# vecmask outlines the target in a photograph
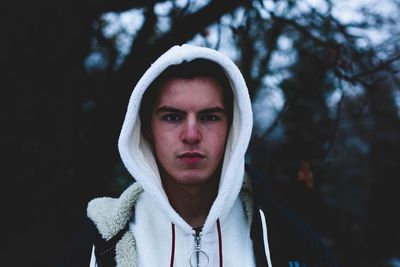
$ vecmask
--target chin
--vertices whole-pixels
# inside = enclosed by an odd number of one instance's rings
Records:
[[[208,179],[207,177],[199,176],[185,176],[178,179],[177,178],[177,182],[184,185],[198,185],[206,183]]]
[[[178,176],[176,176],[175,181],[183,185],[191,185],[195,186],[196,185],[200,185],[206,183],[210,180],[211,180],[212,175],[207,173],[200,173],[191,171],[188,173],[183,173]]]
[[[166,183],[168,180],[171,185],[175,184],[185,186],[198,186],[207,184],[215,180],[218,175],[215,175],[216,172],[211,171],[209,168],[187,169],[178,168],[167,170],[169,169],[160,168],[161,172],[160,173],[161,177],[164,177]]]

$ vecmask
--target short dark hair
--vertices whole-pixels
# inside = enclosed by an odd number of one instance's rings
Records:
[[[223,96],[225,107],[227,113],[229,124],[231,123],[233,114],[233,92],[230,83],[226,74],[220,65],[213,61],[205,59],[195,59],[192,61],[186,61],[178,65],[172,65],[167,68],[154,80],[144,94],[141,103],[139,114],[142,125],[142,129],[149,129],[150,127],[151,117],[154,107],[159,95],[159,88],[168,80],[176,78],[191,79],[198,77],[206,77],[215,80],[223,89]]]

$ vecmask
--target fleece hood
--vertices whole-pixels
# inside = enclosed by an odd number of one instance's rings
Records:
[[[147,193],[151,195],[156,204],[170,218],[171,222],[185,231],[192,231],[191,227],[170,205],[162,184],[155,158],[150,145],[142,135],[139,111],[143,95],[155,79],[167,68],[171,65],[176,65],[196,59],[206,59],[215,62],[221,66],[230,82],[234,97],[232,122],[225,150],[218,194],[211,208],[203,228],[205,232],[214,224],[217,219],[223,217],[229,213],[240,191],[244,175],[244,158],[251,135],[253,118],[250,100],[245,82],[242,75],[237,67],[229,58],[214,50],[190,45],[183,45],[173,47],[156,60],[144,74],[135,87],[130,98],[125,118],[118,143],[119,151],[124,164],[130,173]]]

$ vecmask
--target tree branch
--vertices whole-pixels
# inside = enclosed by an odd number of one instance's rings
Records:
[[[206,6],[195,13],[183,17],[177,20],[173,25],[170,31],[162,36],[151,41],[149,40],[140,40],[140,44],[136,41],[136,45],[132,47],[130,54],[126,58],[119,72],[119,78],[125,85],[135,83],[149,65],[152,62],[162,53],[175,44],[182,44],[189,40],[206,27],[215,22],[223,15],[234,10],[241,5],[250,4],[251,0],[236,0],[224,1],[214,0]],[[133,75],[132,70],[136,70]]]
[[[168,0],[134,0],[136,1],[130,0],[89,0],[88,3],[89,10],[93,10],[96,14],[99,14],[109,12],[121,12],[136,8],[141,8],[151,6],[155,3],[161,3],[166,1]]]
[[[288,105],[288,101],[286,99],[283,107],[279,112],[275,118],[272,124],[261,134],[255,139],[252,143],[253,146],[257,146],[262,143],[264,142],[265,138],[269,136],[269,135],[277,126],[281,120],[281,117],[282,119],[284,113],[287,112]]]
[[[384,70],[388,67],[394,62],[398,60],[400,60],[400,54],[399,54],[389,59],[370,69],[362,72],[352,76],[355,78],[359,78],[363,76],[372,74],[382,70]]]
[[[260,62],[259,66],[260,72],[259,76],[257,80],[261,81],[262,77],[266,75],[269,71],[270,67],[269,68],[269,64],[271,60],[273,52],[276,50],[277,46],[277,42],[279,38],[282,34],[285,25],[281,20],[273,18],[272,22],[272,26],[268,34],[267,39],[268,37],[267,43],[266,41],[268,50],[266,55],[265,56]]]
[[[287,24],[288,25],[292,26],[295,29],[300,33],[312,40],[317,44],[320,45],[324,46],[328,44],[328,42],[314,35],[304,26],[293,20],[278,16],[275,16],[275,20],[276,19]]]
[[[250,98],[252,100],[254,99],[256,87],[258,87],[254,85],[255,82],[252,76],[252,65],[255,60],[256,51],[254,47],[254,41],[251,37],[251,30],[252,16],[254,16],[254,11],[247,11],[246,14],[244,24],[243,26],[236,30],[237,34],[240,35],[238,45],[241,51],[241,55],[239,65],[242,74],[248,86]]]
[[[234,10],[235,9],[240,6],[252,2],[249,0],[236,0],[224,1],[214,0],[204,8],[193,14],[188,15],[179,20],[175,22],[170,32],[160,38],[160,45],[167,49],[171,46],[177,42],[182,43],[187,41],[191,39],[196,34],[200,32],[205,28],[211,24],[217,21],[223,15]]]

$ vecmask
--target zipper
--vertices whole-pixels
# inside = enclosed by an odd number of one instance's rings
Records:
[[[194,252],[191,255],[189,259],[190,266],[193,267],[207,267],[209,264],[209,256],[202,250],[201,249],[201,245],[202,227],[194,229],[195,233],[193,234],[195,246]],[[222,251],[222,239],[221,228],[219,219],[218,218],[216,225],[217,223],[218,244],[219,262],[219,266],[221,267],[223,266]]]
[[[207,254],[202,250],[201,249],[201,243],[202,229],[198,228],[193,230],[196,232],[193,234],[195,247],[194,250],[191,255],[189,260],[190,262],[190,266],[193,267],[204,267],[208,266],[209,262],[209,258]]]
[[[198,267],[200,267],[200,257],[201,245],[200,247],[201,239],[201,231],[200,229],[196,229],[195,231],[194,238],[195,246],[195,250],[196,264],[195,266]]]

